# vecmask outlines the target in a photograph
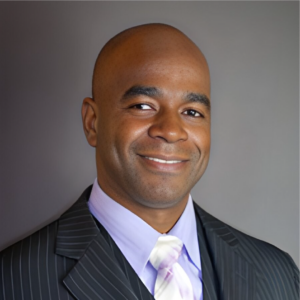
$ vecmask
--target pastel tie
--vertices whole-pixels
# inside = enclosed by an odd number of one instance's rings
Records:
[[[155,246],[150,255],[149,261],[157,271],[157,278],[155,283],[155,287],[154,296],[156,300],[193,300],[193,291],[191,283],[186,273],[177,261],[180,255],[182,250],[183,244],[181,240],[174,236],[165,235],[158,238],[158,240]]]

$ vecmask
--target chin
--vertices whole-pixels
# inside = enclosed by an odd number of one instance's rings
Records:
[[[149,197],[139,197],[138,202],[144,206],[155,209],[160,209],[171,208],[176,206],[180,203],[188,198],[189,192],[186,191],[184,194],[181,190],[181,192],[178,191],[178,189],[169,189],[165,187],[157,188],[151,188],[147,193],[143,193],[143,195],[149,195]]]

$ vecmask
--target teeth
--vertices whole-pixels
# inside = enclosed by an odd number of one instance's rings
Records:
[[[164,160],[156,158],[148,157],[144,157],[146,158],[150,160],[151,160],[161,163],[170,164],[179,163],[182,161],[178,160]]]

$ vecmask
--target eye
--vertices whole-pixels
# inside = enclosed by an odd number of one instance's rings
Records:
[[[189,109],[185,111],[184,110],[183,114],[193,117],[197,118],[202,117],[202,118],[204,117],[203,114],[202,114],[197,111],[192,109]]]
[[[130,107],[131,108],[133,108],[141,110],[152,110],[152,107],[150,105],[142,103],[138,103],[140,104],[136,104]]]

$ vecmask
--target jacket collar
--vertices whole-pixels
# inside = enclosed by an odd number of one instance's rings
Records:
[[[154,299],[147,289],[139,279],[114,242],[103,227],[97,225],[87,206],[87,202],[89,198],[92,186],[89,186],[83,193],[75,204],[61,216],[58,222],[58,230],[56,242],[56,254],[77,260],[77,262],[73,268],[67,275],[63,281],[65,285],[74,296],[77,299],[110,299],[110,298],[123,300]]]
[[[97,236],[100,232],[92,216],[89,211],[87,204],[91,190],[92,186],[89,186],[82,194],[76,203],[67,210],[60,218],[58,222],[58,230],[56,242],[56,254],[64,256],[75,259],[80,259],[89,245]]]
[[[95,298],[95,293],[102,289],[102,293],[109,293],[118,299],[144,299],[143,295],[139,295],[134,291],[141,288],[139,280],[135,290],[131,287],[137,276],[125,262],[125,273],[120,266],[121,254],[119,259],[115,258],[116,249],[111,240],[106,238],[105,230],[97,225],[89,211],[87,204],[92,187],[90,186],[83,193],[77,202],[59,219],[56,246],[56,254],[77,260],[79,261],[63,281],[68,289],[79,299]],[[231,228],[210,215],[195,204],[195,208],[197,223],[198,238],[201,256],[203,287],[203,300],[236,300],[245,299],[250,300],[254,299],[256,282],[255,270],[251,263],[241,254],[239,242]],[[144,293],[148,299],[153,299],[150,293]],[[131,275],[125,274],[128,267]]]
[[[212,216],[202,209],[198,205],[194,204],[197,218],[198,234],[201,257],[201,261],[203,268],[204,299],[240,300],[241,299],[254,300],[256,291],[256,273],[250,259],[244,256],[240,250],[240,244],[233,231],[230,227]],[[215,290],[217,295],[212,294]]]

